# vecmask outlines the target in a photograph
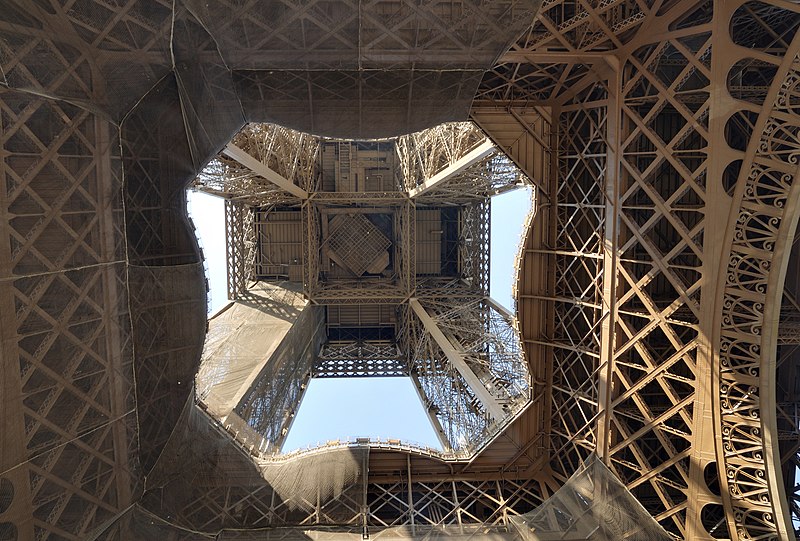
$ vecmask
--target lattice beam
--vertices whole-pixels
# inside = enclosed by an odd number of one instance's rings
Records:
[[[241,202],[237,202],[225,199],[226,252],[227,268],[227,294],[230,301],[238,298],[244,293],[253,277],[256,255],[254,210]]]
[[[780,279],[754,250],[733,239],[730,270],[718,272],[731,238],[721,234],[741,222],[742,236],[763,228],[776,240],[781,211],[768,208],[773,199],[731,205],[726,195],[782,192],[794,173],[793,166],[772,166],[792,153],[793,120],[762,120],[793,97],[792,57],[798,16],[794,8],[778,3],[749,2],[724,7],[710,2],[682,2],[668,8],[642,3],[575,4],[555,1],[544,8],[526,37],[519,41],[486,79],[472,115],[501,133],[523,106],[550,107],[560,143],[558,180],[552,203],[557,213],[539,213],[539,228],[559,232],[544,245],[532,246],[528,257],[557,270],[554,285],[528,289],[529,302],[553,309],[553,329],[528,330],[531,347],[552,348],[554,361],[551,389],[555,405],[550,414],[553,464],[556,472],[570,472],[590,449],[602,452],[648,509],[674,534],[689,539],[725,536],[744,540],[766,535],[789,538],[787,497],[780,493],[781,482],[761,483],[756,479],[782,477],[775,469],[794,456],[790,445],[779,458],[767,434],[775,408],[771,403],[771,356],[738,344],[792,340],[790,318],[782,331],[775,329],[778,300],[755,305],[751,294]],[[758,472],[740,457],[747,444],[762,450],[768,462]],[[723,320],[720,366],[704,338],[718,332]],[[727,302],[714,292],[729,288],[723,275],[744,292]],[[744,404],[759,404],[759,423],[744,423]],[[731,366],[746,366],[761,376],[748,384]],[[749,170],[759,188],[743,186],[753,151],[759,168]],[[713,415],[732,416],[725,430],[708,424]],[[717,478],[735,488],[718,495],[710,488]],[[771,502],[776,522],[753,494]],[[533,153],[506,143],[511,152],[530,157]],[[787,258],[790,249],[778,246],[778,258]],[[768,158],[754,148],[773,149]],[[726,320],[736,332],[729,339]]]
[[[433,190],[437,188],[439,184],[445,183],[449,179],[495,152],[495,148],[491,141],[486,140],[482,143],[460,158],[432,176],[425,179],[422,183],[409,191],[409,197],[415,198]]]
[[[467,364],[464,358],[442,332],[434,321],[421,305],[417,299],[413,298],[409,300],[409,305],[422,322],[425,328],[444,352],[448,360],[464,379],[472,392],[477,396],[490,415],[496,420],[502,419],[504,413],[502,408]]]
[[[230,142],[223,150],[223,154],[233,159],[257,175],[271,182],[283,191],[287,192],[300,199],[307,199],[309,195],[306,191],[300,188],[284,177],[253,157],[244,150]]]

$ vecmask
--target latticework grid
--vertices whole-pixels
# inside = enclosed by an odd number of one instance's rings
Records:
[[[361,276],[371,268],[376,260],[391,246],[391,242],[368,218],[361,214],[348,214],[346,215],[339,215],[330,221],[331,232],[325,242],[328,247],[348,269],[357,276]]]
[[[798,7],[783,1],[547,1],[531,25],[533,2],[436,3],[360,2],[253,3],[236,9],[215,0],[124,2],[6,0],[0,13],[0,254],[3,430],[0,437],[0,527],[4,536],[32,539],[212,538],[218,529],[330,524],[360,532],[364,526],[441,527],[482,533],[551,493],[590,451],[598,451],[646,507],[677,539],[792,539],[798,518],[797,357],[790,327],[780,330],[784,288],[799,275],[789,259],[798,215]],[[206,313],[198,253],[183,207],[183,188],[246,121],[281,120],[311,132],[388,135],[466,116],[471,102],[475,118],[488,111],[503,122],[480,125],[533,172],[537,154],[528,143],[551,149],[549,190],[542,191],[529,246],[522,269],[520,322],[527,349],[540,348],[549,364],[535,367],[538,387],[549,406],[522,417],[472,462],[451,468],[397,446],[369,459],[369,479],[330,502],[298,496],[289,504],[252,473],[252,460],[212,423],[183,423],[178,414],[188,398]],[[475,96],[475,86],[492,60],[497,59]],[[164,443],[174,438],[182,452],[173,456]],[[503,54],[501,50],[525,26],[529,29]],[[274,535],[227,531],[220,536]]]

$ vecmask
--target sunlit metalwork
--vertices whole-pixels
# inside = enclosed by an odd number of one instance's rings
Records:
[[[589,455],[596,452],[654,518],[677,539],[793,540],[800,525],[797,326],[798,118],[798,5],[783,0],[551,0],[541,4],[520,1],[229,3],[189,0],[112,3],[7,0],[0,11],[0,337],[2,428],[0,435],[0,538],[28,540],[227,537],[226,528],[289,538],[299,530],[333,526],[359,538],[397,525],[404,536],[509,535],[509,516],[530,511],[551,495]],[[220,152],[248,122],[276,122],[307,132],[343,138],[390,137],[465,118],[469,116],[536,186],[536,204],[519,258],[515,325],[528,363],[531,404],[472,458],[387,441],[335,442],[291,458],[321,473],[320,454],[336,453],[342,475],[292,490],[262,462],[292,420],[292,406],[263,421],[269,442],[233,415],[225,425],[198,409],[192,388],[207,323],[201,254],[184,209],[187,183],[228,198],[228,227],[239,232],[228,253],[232,275],[228,295],[244,303],[253,280],[297,280],[298,292],[342,309],[333,328],[347,351],[366,351],[341,322],[353,317],[393,319],[397,333],[391,346],[408,352],[413,332],[425,336],[405,303],[413,296],[434,315],[451,314],[448,297],[473,308],[486,301],[480,205],[465,213],[435,207],[450,199],[463,207],[519,182],[504,162],[476,161],[456,175],[435,175],[484,143],[480,134],[429,132],[426,157],[406,151],[413,135],[400,140],[397,168],[409,182],[397,184],[370,176],[372,191],[325,191],[326,179],[307,174],[326,153],[359,151],[341,140],[273,139],[255,131],[232,141],[279,176],[265,179]],[[391,286],[364,288],[346,278],[326,291],[322,208],[380,205],[392,209],[374,222],[422,241],[389,248]],[[430,364],[416,364],[427,410],[444,443],[463,436],[436,415],[462,418],[477,431],[490,424],[480,405],[439,391],[447,385],[464,387],[438,345],[422,337],[414,344]],[[466,225],[454,252],[470,271],[469,279],[435,275],[434,223]],[[260,251],[275,233],[296,223],[305,249]],[[298,315],[284,303],[267,303],[273,317],[285,323]],[[289,196],[274,179],[298,183]],[[290,467],[283,476],[304,477],[302,468]],[[487,181],[492,166],[505,180]],[[288,393],[301,393],[301,377]]]
[[[272,199],[270,206],[258,206],[265,179],[226,188],[227,232],[230,300],[243,299],[252,281],[301,282],[307,300],[326,309],[326,330],[320,329],[322,344],[314,360],[299,370],[278,374],[269,361],[247,395],[264,412],[254,416],[253,406],[244,405],[235,411],[266,439],[270,453],[279,449],[303,392],[274,392],[275,385],[296,388],[310,377],[411,376],[442,442],[444,454],[473,455],[523,408],[530,398],[529,383],[518,334],[512,315],[499,316],[497,304],[489,300],[489,195],[516,186],[524,177],[508,159],[501,158],[481,132],[468,122],[446,125],[391,141],[369,142],[309,142],[309,138],[282,128],[263,126],[247,128],[248,137],[258,133],[257,144],[251,148],[241,134],[233,139],[243,146],[222,150],[269,178],[276,172],[275,185],[282,185],[282,199]],[[250,156],[262,155],[261,148],[282,148],[294,163],[309,163],[301,152],[315,152],[316,167],[300,171],[317,180],[309,182],[301,174],[289,175],[286,166],[264,169],[268,162],[252,162]],[[229,373],[235,372],[226,349],[222,357],[205,357],[202,371],[222,361]],[[205,406],[227,424],[230,410],[208,402]],[[411,186],[408,192],[369,191],[369,187]],[[208,190],[207,174],[201,174],[195,185]],[[414,195],[415,185],[426,185],[425,194]],[[301,187],[311,190],[298,198],[294,192]],[[216,385],[230,386],[224,377]],[[281,343],[292,340],[288,333]],[[294,186],[285,185],[293,177]]]

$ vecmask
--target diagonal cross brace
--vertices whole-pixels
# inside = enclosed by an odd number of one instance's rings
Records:
[[[430,178],[425,180],[422,184],[409,191],[409,197],[412,199],[432,190],[438,185],[463,171],[463,170],[485,158],[496,151],[494,144],[488,138],[480,145]]]
[[[453,345],[440,329],[434,320],[416,298],[410,298],[409,302],[410,306],[422,322],[425,328],[443,351],[450,362],[461,375],[474,394],[481,402],[491,417],[496,420],[502,419],[505,415],[502,407],[488,390],[466,362],[463,355]]]
[[[308,199],[310,194],[266,165],[252,156],[244,150],[230,142],[222,152],[256,174],[271,182],[281,189],[301,199]]]

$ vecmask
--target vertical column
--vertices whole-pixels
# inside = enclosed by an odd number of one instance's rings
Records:
[[[556,286],[556,255],[554,251],[556,246],[557,232],[559,165],[559,149],[561,148],[559,122],[561,111],[559,107],[553,107],[550,112],[549,171],[545,194],[550,194],[536,212],[543,215],[539,223],[544,225],[545,232],[539,242],[540,254],[536,254],[542,260],[544,272],[543,293],[551,296],[555,294]],[[537,363],[533,362],[528,343],[525,345],[526,357],[533,368],[531,374],[533,383],[537,381],[543,388],[543,403],[540,414],[541,423],[540,432],[543,436],[542,448],[548,462],[550,458],[551,444],[550,435],[552,426],[553,382],[553,363],[549,360],[554,358],[555,319],[555,303],[551,301],[537,303],[538,312],[545,322],[542,330],[541,342],[535,346],[540,354]],[[523,330],[523,337],[528,334]],[[532,226],[536,225],[536,220]]]
[[[608,451],[611,445],[611,402],[614,391],[614,358],[616,323],[617,278],[620,190],[620,128],[621,114],[620,107],[621,75],[618,69],[612,69],[608,84],[608,95],[606,129],[607,142],[604,197],[605,201],[604,218],[602,290],[601,312],[600,368],[598,374],[597,454],[607,463],[610,459]]]
[[[13,487],[14,495],[7,510],[0,515],[0,523],[11,522],[16,529],[18,539],[33,539],[34,533],[28,470],[26,464],[25,425],[22,406],[22,388],[18,347],[17,322],[14,301],[14,289],[11,248],[11,236],[7,172],[5,149],[0,150],[0,367],[2,374],[0,381],[0,473],[0,481],[7,480]],[[0,114],[0,133],[4,133],[3,116]]]
[[[246,288],[248,281],[252,278],[255,250],[255,235],[253,215],[252,209],[244,203],[225,199],[226,250],[227,270],[227,282],[228,300],[236,300]]]
[[[695,396],[692,421],[693,433],[687,500],[691,503],[686,514],[686,538],[692,540],[713,539],[703,522],[703,511],[706,506],[722,506],[721,496],[712,493],[707,483],[705,468],[713,474],[724,474],[724,468],[717,463],[716,442],[720,428],[720,421],[715,410],[714,394],[719,371],[719,358],[713,351],[719,347],[715,337],[721,324],[717,318],[718,298],[713,292],[721,290],[727,277],[722,260],[732,201],[723,184],[722,179],[727,163],[740,156],[728,146],[725,136],[726,121],[736,106],[726,89],[726,78],[737,54],[729,35],[730,16],[735,6],[725,6],[725,2],[714,2],[713,39],[712,48],[708,130],[709,136],[708,146],[712,151],[708,157],[706,192],[704,204],[704,218],[706,225],[704,230],[702,275],[705,282],[700,304]],[[733,524],[733,517],[728,517],[727,524]]]
[[[407,464],[407,500],[409,520],[412,536],[416,536],[415,512],[414,507],[412,483],[412,476],[411,459],[410,454],[406,454]]]
[[[415,388],[415,390],[426,413],[433,429],[436,434],[443,451],[451,450],[452,446],[438,418],[434,412],[432,405],[426,397],[421,383],[418,376],[413,372],[411,372],[410,377]]]
[[[127,402],[126,375],[132,368],[132,364],[124,359],[119,321],[114,315],[124,312],[119,308],[120,300],[117,288],[117,272],[122,268],[123,262],[116,262],[115,248],[117,240],[115,226],[115,200],[121,187],[112,179],[111,142],[109,124],[95,117],[94,124],[95,145],[94,150],[97,212],[101,239],[101,261],[104,265],[102,273],[104,311],[103,315],[110,389],[110,405],[112,418],[115,419],[113,429],[114,453],[117,496],[117,505],[121,508],[125,507],[131,502],[131,482],[129,468],[128,446],[125,415],[129,408]],[[132,379],[127,384],[132,385]]]

